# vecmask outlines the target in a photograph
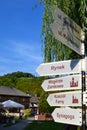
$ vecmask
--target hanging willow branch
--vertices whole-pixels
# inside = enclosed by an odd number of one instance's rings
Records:
[[[86,26],[87,25],[86,22],[86,10],[85,12],[86,8],[86,1],[84,0],[39,0],[44,4],[44,8],[43,23],[42,29],[43,45],[44,61],[45,62],[47,62],[61,60],[75,58],[79,58],[79,55],[75,53],[75,52],[71,50],[67,47],[65,46],[57,40],[55,38],[53,35],[52,31],[50,27],[51,23],[53,22],[53,18],[51,10],[51,7],[56,6],[66,13],[69,17],[73,19],[78,25],[82,27],[83,31],[84,30],[84,26]]]

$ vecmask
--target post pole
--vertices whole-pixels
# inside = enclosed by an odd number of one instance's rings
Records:
[[[86,104],[85,104],[83,99],[85,98],[83,98],[86,91],[85,82],[85,71],[82,71],[82,130],[86,130]]]
[[[85,80],[86,76],[85,70],[86,72],[85,68],[86,66],[85,62],[85,35],[83,35],[83,39],[82,39],[84,42],[82,43],[83,47],[83,51],[82,60],[82,129],[80,130],[86,130],[86,101],[84,101],[84,94],[86,94],[86,83],[85,82],[86,78]]]

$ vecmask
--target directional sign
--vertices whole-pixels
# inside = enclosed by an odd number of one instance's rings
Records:
[[[71,91],[73,92],[69,92],[57,93],[50,94],[47,99],[47,103],[48,102],[50,106],[81,106],[82,105],[81,98],[81,91]]]
[[[66,45],[75,51],[79,54],[81,55],[82,53],[82,46],[81,41],[83,33],[83,31],[82,31],[80,26],[79,26],[71,19],[63,12],[59,9],[59,8],[55,7],[52,9],[52,13],[54,18],[54,22],[51,27],[54,35],[56,39],[57,39],[62,42],[62,43]]]
[[[81,55],[82,53],[82,45],[81,40],[80,40],[72,35],[73,33],[73,31],[71,35],[71,31],[69,31],[69,30],[65,25],[65,27],[61,25],[57,24],[59,23],[54,22],[51,26],[52,31],[56,39],[58,40],[70,48],[76,52]]]
[[[76,125],[81,126],[82,124],[82,118],[81,109],[77,109],[67,108],[57,108],[53,111],[52,116],[55,122],[58,122],[63,123]]]
[[[69,90],[76,89],[74,90],[78,89],[81,89],[82,88],[81,75],[82,74],[76,74],[78,75],[73,75],[62,77],[50,79],[44,81],[41,86],[42,86],[42,88],[46,91],[50,91],[65,90]]]
[[[41,76],[54,75],[69,74],[77,73],[81,73],[81,60],[77,59],[75,60],[69,60],[56,62],[46,63],[40,64],[40,66],[36,69],[38,70],[36,70],[39,75]]]
[[[72,35],[76,37],[81,40],[81,35],[82,37],[83,32],[80,26],[78,25],[69,17],[62,11],[57,7],[53,7],[52,10],[52,12],[54,19],[55,22],[62,25],[62,26],[66,26],[65,27],[69,29],[67,30],[70,30]]]

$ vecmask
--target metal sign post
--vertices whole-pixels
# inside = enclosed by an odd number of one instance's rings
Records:
[[[86,42],[82,43],[83,47],[83,51],[82,60],[82,68],[83,66],[82,71],[82,130],[86,130],[86,102],[84,100],[84,96],[86,92],[86,87],[85,78],[86,74],[85,73],[86,69],[84,68],[86,68],[86,64],[83,62],[87,62],[85,60],[85,43]],[[82,40],[85,41],[85,37],[83,34]]]
[[[85,71],[82,71],[82,130],[86,130],[86,104],[84,102],[84,98],[83,97],[85,93],[86,89],[85,85],[86,87],[85,82]]]

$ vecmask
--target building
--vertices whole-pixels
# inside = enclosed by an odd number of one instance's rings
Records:
[[[22,104],[25,106],[25,109],[29,108],[30,101],[31,95],[25,93],[13,87],[0,86],[0,102],[5,102],[3,101],[9,100],[9,99]]]
[[[38,114],[39,112],[38,107],[37,103],[38,105],[39,97],[38,99],[37,95],[32,95],[30,99],[30,103],[29,107],[30,107],[32,111],[31,114],[34,115]]]

